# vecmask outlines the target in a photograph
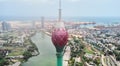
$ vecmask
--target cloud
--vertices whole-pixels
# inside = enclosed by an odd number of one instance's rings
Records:
[[[5,3],[3,4],[8,3],[12,3],[23,4],[27,3],[26,4],[34,5],[45,4],[51,4],[49,5],[57,3],[56,2],[56,0],[0,0],[0,3]]]
[[[51,1],[49,0],[23,0],[21,1],[28,2],[40,2],[45,3]]]
[[[81,0],[79,0],[66,0],[72,2],[77,2]]]
[[[0,0],[0,2],[15,2],[13,1],[18,2],[40,2],[44,3],[53,2],[60,1],[58,0]],[[77,2],[81,0],[66,0],[67,1],[73,2]],[[65,0],[61,0],[64,1],[65,1]]]
[[[43,3],[47,3],[55,1],[56,0],[0,0],[0,2],[34,2]]]

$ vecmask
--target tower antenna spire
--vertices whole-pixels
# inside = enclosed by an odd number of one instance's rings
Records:
[[[59,22],[61,22],[61,18],[62,14],[61,16],[62,12],[61,5],[61,0],[59,0]]]

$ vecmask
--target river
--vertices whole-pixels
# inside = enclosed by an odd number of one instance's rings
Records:
[[[35,35],[31,38],[32,40],[36,45],[37,46],[40,53],[38,56],[35,56],[31,58],[26,62],[21,65],[24,66],[56,66],[56,53],[55,48],[52,43],[51,40],[51,38],[47,35],[41,32],[40,33],[36,33],[36,35]]]

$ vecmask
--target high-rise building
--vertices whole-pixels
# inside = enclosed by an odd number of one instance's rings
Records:
[[[36,27],[36,22],[34,21],[32,21],[32,25],[31,25],[34,30]]]
[[[41,17],[41,28],[44,28],[44,17]]]
[[[2,30],[5,31],[10,31],[11,29],[11,25],[8,23],[4,21],[3,23],[2,21]]]

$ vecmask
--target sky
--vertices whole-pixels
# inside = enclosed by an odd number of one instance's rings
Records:
[[[119,14],[120,10],[120,0],[62,0],[62,16],[67,17],[77,17],[82,16],[87,17],[91,16],[89,17],[120,17],[120,12]],[[4,17],[8,16],[17,17],[41,17],[39,16],[51,17],[58,16],[58,0],[0,0],[0,16],[4,16]]]

